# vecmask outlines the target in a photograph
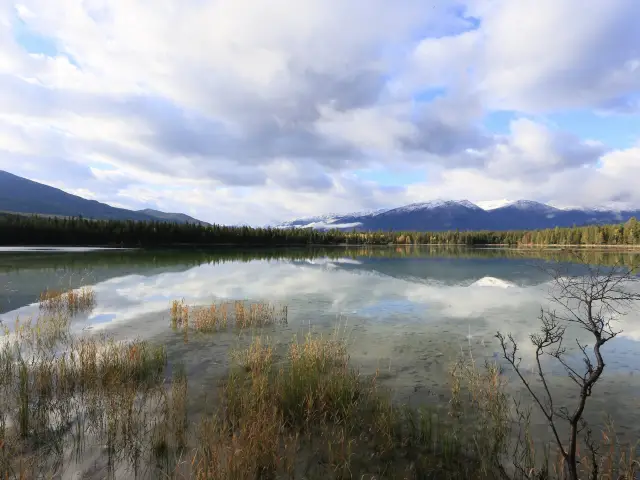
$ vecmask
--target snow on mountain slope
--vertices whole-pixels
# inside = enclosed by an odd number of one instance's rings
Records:
[[[329,229],[350,229],[358,227],[362,225],[362,222],[343,223],[335,222],[326,222],[318,221],[316,222],[312,222],[305,224],[299,224],[291,225],[288,227],[301,228]],[[280,228],[287,228],[286,226]]]
[[[499,208],[515,208],[519,210],[528,210],[548,212],[557,211],[560,210],[549,205],[534,201],[526,200],[519,200],[505,205],[505,206]]]
[[[362,222],[354,222],[348,220],[355,218],[364,218],[374,216],[385,212],[390,209],[378,209],[355,212],[344,214],[338,214],[334,213],[319,216],[305,217],[293,220],[287,221],[276,226],[279,228],[316,228],[320,229],[333,228],[339,228],[343,229],[356,227],[362,224]]]
[[[413,203],[408,205],[387,210],[385,213],[392,212],[396,213],[407,212],[412,212],[422,210],[430,210],[438,208],[447,208],[458,207],[460,206],[474,210],[482,210],[478,206],[467,200],[454,201],[452,200],[443,200],[440,199],[432,201]]]
[[[499,200],[487,201],[477,202],[477,206],[486,211],[488,211],[503,207],[512,203],[510,200],[504,199]]]
[[[298,219],[280,224],[281,228],[314,228],[324,230],[333,229],[373,231],[395,230],[414,231],[474,230],[510,230],[535,229],[624,222],[633,217],[640,218],[640,211],[623,211],[592,209],[562,209],[531,200],[505,201],[482,203],[483,208],[467,200],[436,200],[414,203],[400,207],[347,214],[337,214]]]

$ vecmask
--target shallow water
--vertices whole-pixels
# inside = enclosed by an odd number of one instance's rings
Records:
[[[536,328],[540,308],[548,305],[549,277],[543,268],[566,258],[555,254],[528,256],[506,250],[387,248],[346,250],[341,248],[315,250],[246,251],[224,250],[216,252],[191,251],[169,252],[117,251],[25,251],[0,253],[0,319],[10,326],[16,318],[38,315],[37,295],[47,288],[66,288],[92,284],[98,301],[92,312],[75,318],[73,329],[107,333],[120,339],[137,337],[167,344],[170,363],[179,361],[185,364],[196,396],[192,407],[197,410],[227,369],[229,348],[239,343],[237,334],[192,335],[188,343],[168,326],[170,301],[184,298],[186,303],[202,305],[228,300],[270,301],[289,305],[288,326],[268,328],[267,334],[276,342],[287,342],[293,335],[310,330],[330,333],[338,324],[349,340],[351,358],[366,374],[380,369],[382,382],[393,390],[399,402],[415,405],[443,403],[448,394],[448,368],[462,352],[472,352],[476,360],[499,359],[499,346],[495,338],[496,331],[511,332],[521,345],[524,365],[531,365],[532,349],[526,339]],[[599,424],[605,411],[613,415],[621,439],[640,438],[640,315],[634,310],[618,323],[623,332],[605,348],[607,369],[589,404],[588,416]],[[571,386],[556,367],[554,386],[569,406],[575,400]],[[563,262],[568,275],[583,272],[578,265]],[[581,331],[570,330],[571,338],[588,339]],[[543,435],[546,427],[542,423],[537,426]],[[608,261],[604,253],[596,261]]]

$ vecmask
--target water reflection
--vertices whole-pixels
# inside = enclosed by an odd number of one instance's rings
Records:
[[[547,259],[514,256],[508,251],[486,251],[416,250],[413,255],[407,255],[405,250],[358,250],[327,249],[312,251],[299,250],[263,253],[268,259],[251,260],[251,252],[195,253],[142,252],[87,254],[53,254],[31,257],[22,255],[2,259],[5,289],[1,297],[3,310],[0,319],[10,323],[16,316],[36,315],[38,308],[34,301],[39,292],[47,288],[93,284],[99,304],[90,314],[77,318],[76,327],[111,331],[120,335],[152,337],[165,331],[169,301],[184,298],[187,303],[202,304],[216,301],[242,299],[275,301],[289,304],[292,324],[305,325],[341,316],[372,325],[409,329],[439,326],[463,339],[473,339],[490,345],[496,330],[513,331],[517,339],[525,341],[535,324],[540,307],[547,305],[546,294],[550,285],[548,275],[542,267]],[[637,312],[623,318],[621,335],[634,345],[640,338]],[[578,273],[579,266],[568,265],[568,271]],[[580,338],[581,332],[571,332]]]
[[[225,370],[228,348],[238,338],[233,334],[194,338],[189,345],[169,328],[169,302],[183,298],[192,305],[231,300],[271,301],[289,304],[289,327],[268,332],[278,340],[287,341],[293,333],[307,328],[332,329],[338,318],[350,337],[350,356],[367,374],[381,368],[386,386],[392,387],[402,401],[420,403],[441,399],[446,386],[448,365],[462,352],[471,349],[477,358],[499,358],[496,331],[511,332],[520,343],[525,365],[530,362],[532,350],[527,338],[536,328],[540,307],[549,305],[546,299],[551,280],[543,268],[551,261],[561,262],[571,275],[585,270],[570,262],[571,255],[561,252],[523,254],[506,250],[429,249],[333,249],[265,251],[179,252],[147,252],[25,253],[0,255],[0,319],[10,326],[17,316],[38,315],[37,295],[46,288],[66,288],[92,284],[98,301],[93,311],[77,317],[72,328],[112,334],[117,338],[146,338],[167,344],[170,357],[181,360],[201,380],[204,393]],[[636,310],[623,318],[618,326],[624,331],[606,347],[607,371],[600,390],[594,395],[595,410],[606,404],[608,411],[637,412],[639,406],[634,404],[640,396],[640,316]],[[629,254],[592,252],[590,262],[610,264],[631,259]],[[582,330],[570,329],[570,337],[588,341]],[[635,435],[634,425],[621,425]],[[565,377],[557,370],[559,381]]]

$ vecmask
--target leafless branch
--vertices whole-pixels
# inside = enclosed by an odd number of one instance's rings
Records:
[[[550,270],[553,285],[550,295],[550,300],[561,308],[561,314],[542,310],[539,319],[541,324],[539,333],[531,334],[530,340],[535,349],[536,370],[543,388],[543,393],[535,393],[531,382],[522,372],[518,346],[512,335],[503,336],[499,331],[496,336],[500,343],[504,358],[512,367],[550,426],[556,443],[565,462],[570,480],[578,480],[578,435],[585,431],[586,444],[591,456],[593,478],[597,478],[597,446],[592,438],[592,432],[583,417],[585,406],[604,370],[605,364],[601,349],[609,341],[616,337],[621,331],[613,328],[612,323],[627,313],[634,304],[640,300],[640,290],[630,288],[640,282],[636,267],[616,264],[611,267],[592,266],[578,253],[573,252],[577,261],[588,269],[582,276],[572,275],[559,267]],[[542,364],[543,355],[548,355],[558,361],[579,390],[578,402],[572,411],[565,406],[557,407]],[[591,334],[594,340],[592,348],[593,359],[588,351],[589,346],[576,339],[577,346],[582,355],[584,372],[580,372],[568,362],[564,345],[567,324],[574,324]],[[571,428],[567,443],[561,440],[558,430],[557,419],[565,420]]]

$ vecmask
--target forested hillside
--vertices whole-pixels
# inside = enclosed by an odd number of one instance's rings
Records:
[[[0,211],[22,214],[34,214],[67,217],[82,216],[86,218],[122,220],[151,221],[159,220],[180,223],[205,223],[181,213],[169,213],[150,209],[135,211],[119,208],[93,200],[89,200],[53,187],[43,184],[0,170]]]
[[[308,245],[359,244],[382,245],[391,243],[400,244],[451,244],[474,245],[500,244],[515,245],[640,245],[640,223],[634,218],[623,224],[526,231],[377,232],[320,231],[311,229],[293,229],[234,227],[216,225],[178,224],[152,221],[145,222],[106,220],[68,219],[2,214],[0,218],[0,245],[117,245],[146,247],[180,245]]]

